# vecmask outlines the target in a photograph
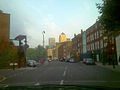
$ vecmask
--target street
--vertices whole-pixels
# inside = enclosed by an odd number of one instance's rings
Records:
[[[43,64],[38,64],[37,67],[27,67],[27,69],[23,69],[12,71],[14,70],[2,70],[1,69],[0,74],[5,76],[6,78],[7,79],[0,83],[0,87],[1,86],[7,87],[12,85],[17,86],[15,85],[21,86],[21,85],[25,86],[30,85],[30,86],[37,85],[52,84],[67,85],[71,84],[70,85],[78,84],[79,85],[88,85],[99,86],[97,85],[112,86],[119,87],[120,85],[120,72],[118,72],[103,68],[96,65],[86,65],[80,62],[76,63],[62,62],[58,61],[54,61],[48,62],[47,61]]]

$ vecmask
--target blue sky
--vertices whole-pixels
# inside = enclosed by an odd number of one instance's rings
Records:
[[[29,47],[34,47],[41,43],[42,46],[42,31],[45,30],[45,38],[46,46],[48,43],[48,38],[51,37],[55,37],[56,41],[58,41],[58,38],[62,31],[63,32],[67,35],[68,38],[73,38],[74,34],[74,33],[79,34],[81,29],[85,30],[91,26],[93,24],[94,24],[99,15],[98,10],[96,7],[96,3],[100,3],[102,1],[100,0],[0,0],[0,9],[4,11],[6,13],[10,13],[11,18],[10,33],[10,38],[14,38],[16,36],[20,34],[24,34],[27,35],[29,45],[31,46]]]

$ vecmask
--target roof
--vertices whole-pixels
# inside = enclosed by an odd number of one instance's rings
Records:
[[[93,28],[95,28],[93,27],[99,23],[99,21],[96,21],[95,23],[86,30],[87,31],[91,30]]]

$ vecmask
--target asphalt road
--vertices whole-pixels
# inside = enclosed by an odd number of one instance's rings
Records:
[[[0,83],[0,87],[1,86],[7,87],[12,85],[14,86],[18,86],[37,85],[51,84],[68,85],[85,85],[102,86],[107,86],[120,87],[120,72],[113,71],[96,65],[86,65],[79,62],[80,63],[72,63],[56,61],[51,61],[53,62],[46,62],[43,64],[38,64],[37,67],[34,68],[30,67],[25,68],[27,69],[14,70],[16,71],[11,70],[5,71],[7,70],[0,71],[0,74],[5,76],[6,78],[6,80]]]

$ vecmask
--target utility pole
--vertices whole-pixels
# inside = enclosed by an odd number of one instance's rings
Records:
[[[43,48],[45,48],[45,42],[44,37],[45,31],[42,32],[43,36]]]

